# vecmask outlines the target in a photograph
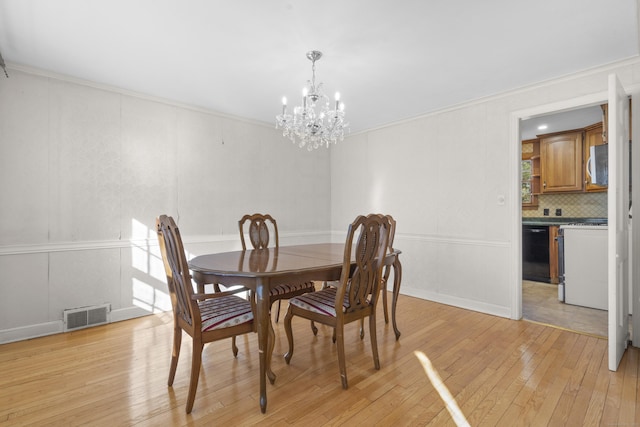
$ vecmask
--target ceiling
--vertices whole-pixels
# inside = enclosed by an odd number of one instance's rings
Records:
[[[378,0],[321,1],[243,0],[225,1],[189,0],[0,0],[0,52],[10,68],[31,67],[237,116],[272,123],[281,109],[281,96],[287,96],[290,105],[300,96],[302,88],[311,75],[311,64],[305,55],[308,50],[321,50],[325,55],[316,64],[317,81],[323,82],[328,95],[341,91],[352,134],[476,99],[639,55],[637,0],[485,0],[405,0],[394,2]]]
[[[582,128],[603,121],[603,109],[598,105],[539,116],[520,121],[520,135],[521,139],[531,139],[535,138],[539,135]]]

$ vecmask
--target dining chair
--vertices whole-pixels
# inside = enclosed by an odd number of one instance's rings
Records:
[[[172,386],[175,377],[181,345],[183,331],[193,338],[190,381],[185,413],[192,413],[201,365],[204,344],[238,335],[256,331],[253,314],[253,302],[234,294],[245,291],[241,288],[211,294],[195,293],[192,282],[179,229],[171,216],[162,215],[156,219],[158,239],[166,274],[168,287],[172,304],[174,321],[172,354],[168,382],[168,386]],[[233,349],[234,358],[238,350],[234,342]]]
[[[385,272],[382,274],[380,290],[383,297],[383,312],[386,325],[389,323],[388,304],[388,291],[387,286],[389,277],[393,267],[392,265],[385,265],[383,271]],[[396,220],[390,215],[385,215],[389,222],[389,235],[387,247],[390,254],[394,251],[393,247],[394,238],[395,236]],[[361,319],[360,338],[364,339],[364,317]],[[335,286],[340,282],[336,281],[334,282],[325,282],[323,286],[325,288],[331,286]],[[334,343],[336,341],[335,330],[332,338]]]
[[[346,369],[344,337],[344,324],[369,317],[370,338],[375,369],[380,369],[376,331],[376,308],[378,297],[380,292],[382,269],[391,227],[388,217],[377,214],[371,214],[367,216],[358,216],[349,226],[345,245],[341,277],[336,286],[327,287],[315,292],[304,294],[290,299],[287,313],[284,320],[284,324],[289,346],[288,352],[284,356],[287,364],[289,364],[294,350],[292,323],[293,316],[297,316],[332,327],[335,332],[338,350],[339,369],[343,388],[348,389]],[[356,261],[352,269],[352,258]]]
[[[389,277],[393,267],[392,265],[384,265],[384,272],[382,278],[381,289],[383,297],[383,303],[385,323],[389,324],[388,303],[388,291],[387,286]],[[394,251],[393,245],[395,236],[396,224],[396,220],[390,215],[385,215],[389,223],[389,235],[387,247],[388,249],[388,253],[393,253]]]
[[[247,245],[245,239],[245,233],[249,236],[249,240],[254,250],[268,249],[273,238],[273,243],[272,247],[279,248],[279,235],[276,221],[271,215],[256,213],[252,215],[244,215],[239,221],[239,227],[242,247],[243,251],[247,249]],[[283,284],[272,287],[270,291],[270,306],[277,301],[278,305],[275,321],[278,323],[280,314],[281,304],[281,300],[291,298],[306,293],[315,291],[315,287],[312,281]]]

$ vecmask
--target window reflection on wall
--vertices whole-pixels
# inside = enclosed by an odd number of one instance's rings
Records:
[[[131,261],[132,271],[131,285],[132,295],[132,304],[150,313],[157,313],[171,310],[171,303],[167,288],[165,271],[158,244],[156,231],[148,227],[135,219],[132,219]]]

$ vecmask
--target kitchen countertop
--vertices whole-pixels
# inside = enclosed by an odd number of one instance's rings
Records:
[[[564,217],[522,217],[522,225],[538,225],[545,226],[564,225],[574,223],[582,223],[605,224],[608,222],[608,218],[586,218]]]

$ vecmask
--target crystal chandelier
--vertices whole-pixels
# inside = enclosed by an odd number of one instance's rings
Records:
[[[328,97],[322,92],[322,82],[316,86],[315,79],[315,62],[323,56],[321,51],[310,51],[305,55],[312,63],[312,78],[302,92],[302,105],[294,107],[292,115],[287,112],[287,98],[283,97],[282,114],[276,116],[276,128],[283,128],[283,136],[290,138],[293,143],[298,142],[299,147],[306,147],[308,151],[324,146],[329,147],[330,143],[335,143],[344,139],[344,131],[348,129],[349,124],[345,121],[344,104],[340,102],[340,94],[336,91],[333,109]]]

